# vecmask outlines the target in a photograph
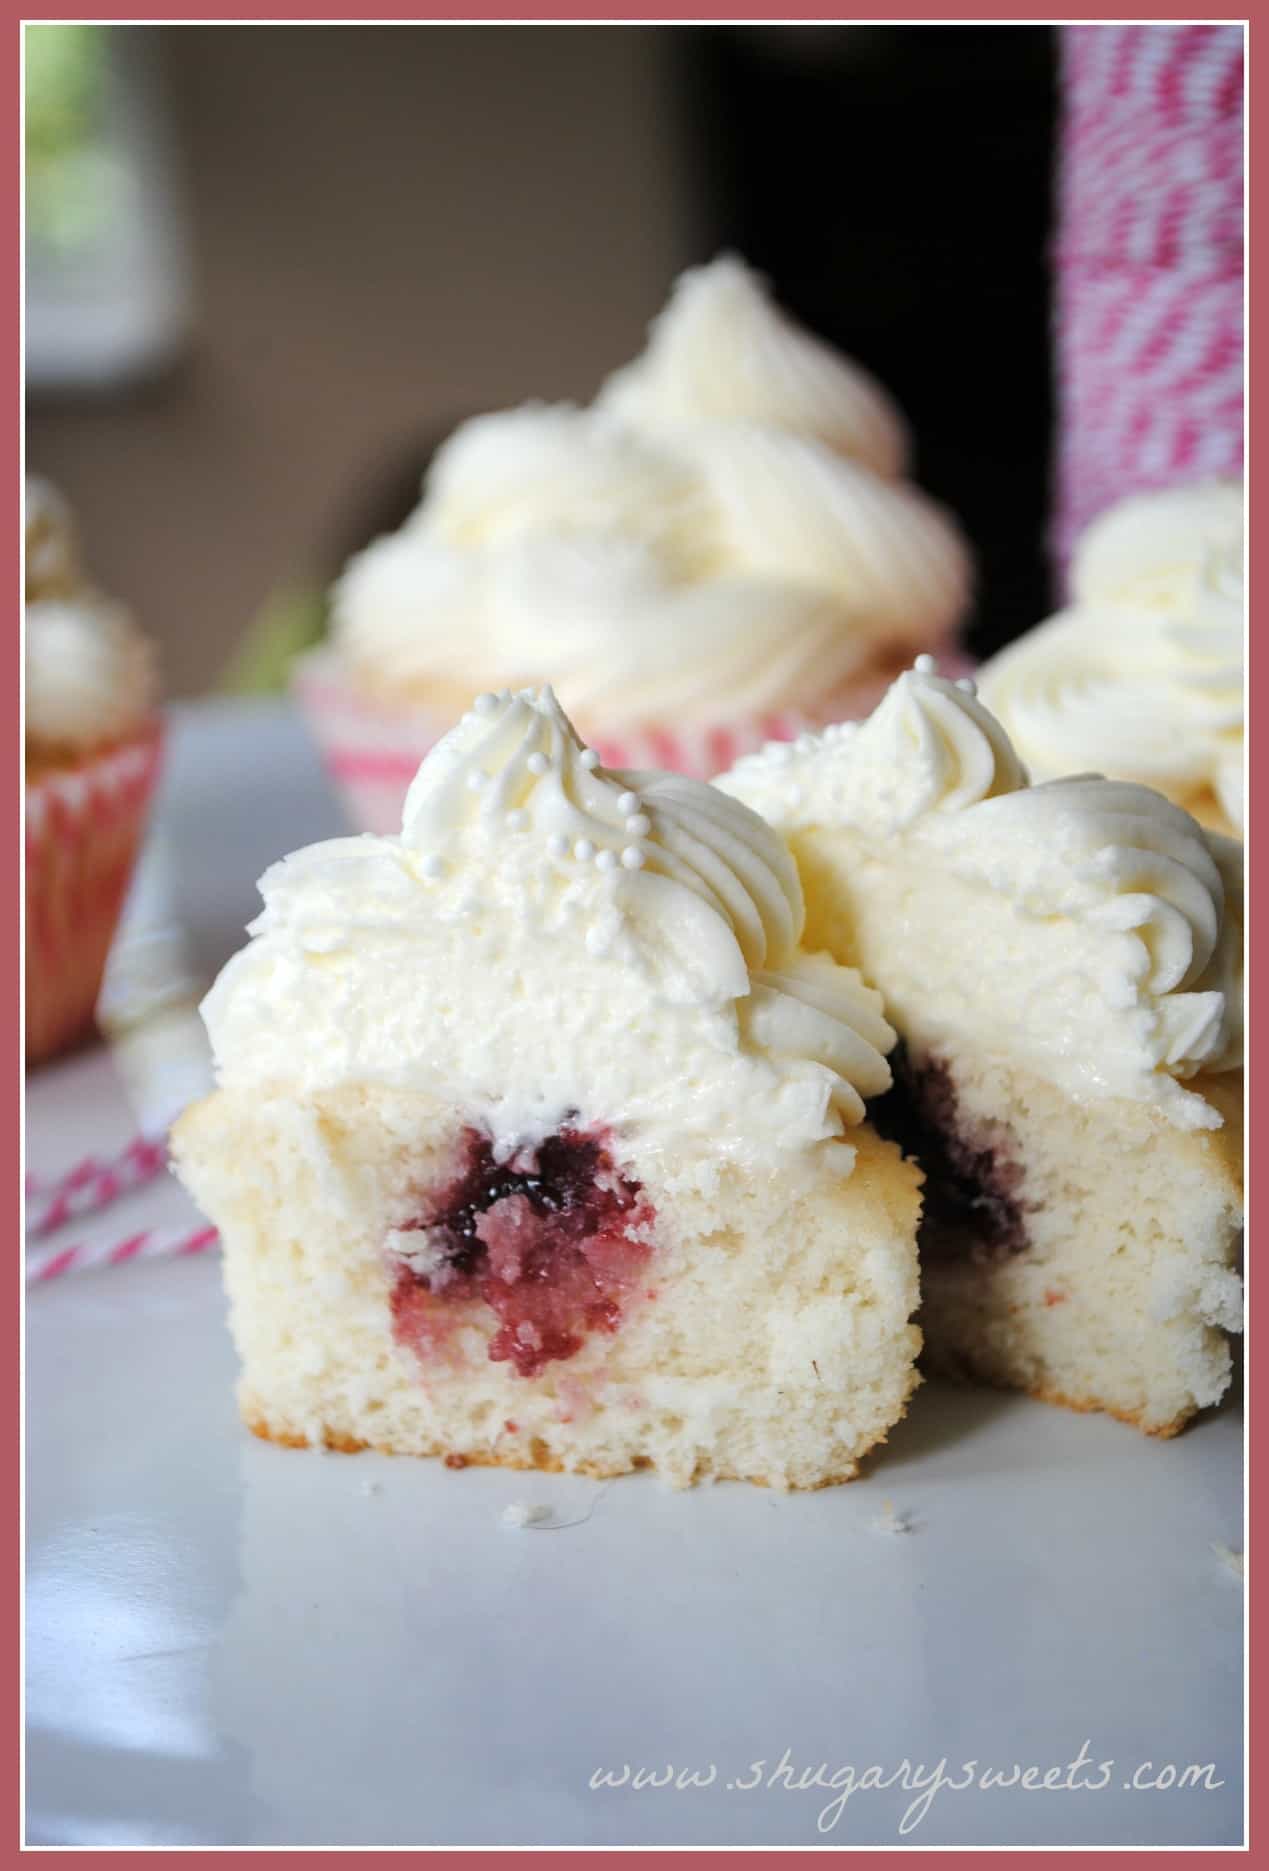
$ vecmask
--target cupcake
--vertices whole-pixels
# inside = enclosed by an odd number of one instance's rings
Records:
[[[863,370],[787,320],[744,264],[726,257],[684,276],[652,328],[644,355],[611,377],[588,407],[531,405],[467,421],[435,455],[417,510],[397,533],[378,540],[351,562],[333,592],[331,643],[296,666],[298,692],[355,822],[375,831],[394,827],[416,765],[477,685],[499,691],[551,681],[580,729],[611,765],[663,767],[703,778],[765,742],[865,711],[916,649],[947,645],[969,601],[970,556],[952,519],[903,478],[909,450],[905,426],[887,395]]]
[[[1242,850],[1143,786],[1084,775],[1032,786],[1005,733],[971,691],[918,668],[902,677],[872,717],[745,760],[718,783],[784,832],[798,866],[807,904],[807,944],[861,970],[878,988],[901,1043],[893,1056],[894,1088],[869,1106],[870,1122],[917,1157],[925,1173],[921,1230],[922,1330],[935,1365],[1082,1410],[1103,1410],[1163,1437],[1222,1396],[1232,1374],[1228,1333],[1241,1329]]]
[[[159,726],[154,710],[156,687],[152,651],[124,609],[87,585],[78,561],[70,515],[60,496],[45,483],[28,477],[25,489],[25,1027],[27,1063],[43,1061],[89,1031],[105,963],[127,887],[158,770]]]
[[[846,1479],[901,1415],[914,1384],[918,1172],[865,1121],[866,1101],[887,1089],[893,1033],[863,978],[804,946],[802,888],[783,841],[753,813],[702,782],[662,773],[605,771],[546,692],[482,696],[420,766],[397,835],[327,841],[287,858],[262,879],[265,910],[203,1004],[220,1083],[173,1131],[177,1169],[221,1232],[246,1424],[272,1441],[609,1475],[651,1465],[674,1485],[725,1477],[803,1488]]]
[[[1244,818],[1244,667],[1243,492],[1241,483],[1227,480],[1139,495],[1116,506],[1086,531],[1075,556],[1072,575],[1073,603],[987,663],[980,675],[983,696],[1004,724],[1035,779],[1089,770],[1153,786],[1211,829],[1242,837]]]

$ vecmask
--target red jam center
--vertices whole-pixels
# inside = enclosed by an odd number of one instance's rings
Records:
[[[901,1042],[889,1058],[894,1077],[891,1089],[869,1105],[869,1113],[878,1130],[920,1163],[926,1174],[918,1245],[926,1259],[1005,1258],[1025,1251],[1029,1247],[1028,1216],[1032,1209],[1024,1197],[1025,1174],[1012,1133],[1004,1122],[968,1124],[961,1113],[955,1083],[945,1062],[932,1055],[918,1068]]]
[[[624,1300],[641,1278],[650,1253],[653,1213],[638,1184],[619,1173],[600,1133],[564,1129],[505,1163],[496,1162],[490,1139],[470,1127],[461,1134],[461,1167],[454,1181],[426,1203],[424,1213],[403,1232],[419,1235],[420,1253],[402,1266],[391,1299],[395,1337],[425,1356],[439,1351],[460,1310],[482,1301],[499,1321],[487,1348],[491,1361],[510,1361],[521,1376],[534,1376],[549,1362],[573,1357],[591,1333],[616,1331]]]

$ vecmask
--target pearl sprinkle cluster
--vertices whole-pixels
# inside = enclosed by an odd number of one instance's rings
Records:
[[[625,842],[614,848],[584,836],[572,840],[563,832],[553,832],[546,840],[545,850],[554,859],[594,865],[600,873],[610,874],[619,870],[636,871],[647,865],[647,854],[638,841],[651,835],[653,825],[638,793],[628,789],[617,796],[616,805],[621,818],[620,834]],[[489,720],[516,699],[510,691],[501,693],[487,692],[475,697],[469,716]],[[531,813],[518,805],[506,811],[501,822],[508,834],[524,833],[531,825]],[[434,853],[420,858],[419,873],[426,881],[437,882],[447,874],[447,862]],[[551,773],[554,762],[548,753],[537,749],[525,758],[525,769],[538,780]],[[465,786],[472,793],[486,792],[492,776],[479,765],[466,775]],[[601,758],[596,750],[587,746],[576,753],[577,764],[589,775],[601,767]]]

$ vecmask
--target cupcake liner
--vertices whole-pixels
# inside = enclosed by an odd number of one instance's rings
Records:
[[[336,653],[322,649],[297,661],[291,685],[318,745],[326,771],[352,823],[361,830],[387,835],[399,831],[405,795],[422,759],[456,720],[455,713],[414,705],[396,708],[358,691]],[[645,723],[605,727],[600,723],[578,719],[577,726],[608,768],[664,769],[707,780],[772,740],[788,740],[836,721],[861,717],[875,707],[899,668],[892,670],[874,671],[837,693],[818,710],[779,710],[708,725]],[[940,654],[940,672],[952,678],[967,673],[971,666],[958,653]]]
[[[455,713],[422,708],[396,709],[360,694],[347,677],[338,658],[328,651],[315,651],[298,659],[293,668],[291,687],[316,742],[328,776],[351,822],[360,830],[383,834],[400,832],[404,797],[424,756],[456,721]]]
[[[27,785],[25,812],[25,978],[26,1058],[28,1065],[50,1058],[90,1030],[106,960],[126,894],[160,764],[161,727],[156,720],[131,739],[72,768],[51,771]]]

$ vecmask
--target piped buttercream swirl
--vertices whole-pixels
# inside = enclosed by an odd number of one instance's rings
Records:
[[[862,671],[951,632],[966,606],[970,584],[969,554],[954,521],[897,475],[903,455],[901,431],[864,375],[789,324],[737,261],[723,260],[692,275],[659,322],[647,356],[585,408],[532,404],[465,422],[435,455],[418,509],[398,534],[353,559],[333,591],[333,642],[360,685],[393,701],[434,701],[473,676],[500,690],[554,681],[567,708],[609,726],[666,719],[706,725],[795,707],[820,714]],[[735,341],[709,337],[715,323]]]
[[[1244,495],[1241,481],[1229,479],[1200,482],[1131,496],[1107,510],[1087,528],[1077,545],[1071,568],[1071,591],[1075,600],[1138,599],[1184,610],[1197,572],[1211,553],[1235,551],[1241,565],[1244,525]]]
[[[796,867],[781,840],[755,814],[707,785],[666,774],[607,772],[583,745],[549,691],[483,695],[423,763],[407,797],[401,837],[341,839],[299,852],[267,872],[251,942],[224,970],[203,1008],[224,1082],[284,1080],[314,1087],[367,1078],[501,1107],[506,1134],[526,1134],[580,1107],[608,1122],[716,1134],[723,1149],[783,1151],[832,1138],[863,1116],[864,1101],[890,1083],[884,1056],[894,1041],[877,996],[853,970],[803,950],[804,907]]]
[[[675,434],[699,424],[755,425],[811,437],[890,480],[903,474],[910,449],[906,426],[892,399],[868,372],[798,326],[775,305],[760,279],[737,257],[725,254],[709,265],[691,269],[677,281],[668,304],[652,324],[645,353],[607,379],[596,402],[632,427],[656,434]]]
[[[810,939],[826,941],[835,918],[840,938],[832,946],[877,980],[905,1030],[936,1044],[941,1032],[1000,1049],[1077,1096],[1122,1096],[1151,1102],[1182,1127],[1215,1124],[1217,1115],[1182,1081],[1241,1063],[1242,1013],[1231,843],[1209,838],[1189,816],[1147,788],[1088,775],[1032,786],[1000,725],[969,690],[915,671],[900,678],[871,719],[743,760],[718,784],[762,813],[791,839],[808,890]],[[848,854],[827,909],[813,883],[834,851]]]
[[[88,584],[80,568],[70,511],[63,498],[47,483],[30,476],[25,485],[25,556],[24,657],[25,740],[29,758],[57,760],[82,753],[125,736],[144,719],[154,700],[156,681],[152,648],[123,606],[101,595]]]
[[[41,477],[28,474],[24,482],[25,597],[28,602],[48,597],[64,597],[75,591],[82,583],[73,518],[68,504],[58,490]]]
[[[1244,652],[1245,615],[1241,488],[1235,484],[1214,484],[1135,498],[1097,522],[1081,544],[1072,576],[1077,601],[1000,653],[981,672],[983,696],[999,714],[1037,779],[1088,768],[1155,786],[1176,802],[1210,818],[1215,803],[1239,831],[1243,824]]]

